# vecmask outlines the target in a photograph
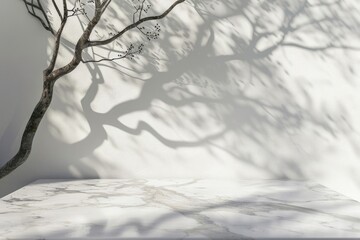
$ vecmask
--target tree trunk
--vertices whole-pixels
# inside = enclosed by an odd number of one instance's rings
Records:
[[[53,93],[53,89],[55,81],[47,79],[44,76],[44,81],[42,94],[40,99],[33,111],[31,116],[29,120],[23,133],[19,150],[13,158],[0,168],[0,179],[4,177],[9,174],[26,161],[31,151],[32,147],[33,140],[40,123],[51,102]]]

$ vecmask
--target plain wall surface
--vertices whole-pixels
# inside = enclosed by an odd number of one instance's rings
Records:
[[[46,67],[47,56],[46,52],[49,34],[42,30],[42,26],[30,17],[22,1],[6,0],[2,2],[6,7],[0,7],[0,14],[1,18],[0,25],[0,97],[0,163],[2,164],[11,158],[16,152],[19,146],[20,137],[33,108],[40,97],[42,82],[42,69]],[[20,175],[15,176],[10,179],[4,178],[0,184],[0,194],[1,196],[37,178],[27,167],[19,171]]]
[[[10,175],[0,181],[0,196],[8,193],[23,185],[40,178],[217,178],[246,179],[299,179],[312,180],[360,201],[360,141],[359,132],[360,112],[359,51],[354,47],[360,47],[359,1],[347,1],[341,5],[302,5],[303,1],[224,1],[210,0],[184,3],[159,22],[162,31],[159,39],[149,42],[145,39],[145,52],[135,60],[81,64],[74,72],[56,82],[54,99],[36,135],[33,151],[27,162]],[[0,8],[1,20],[0,91],[0,162],[4,163],[16,152],[22,131],[41,92],[41,75],[51,51],[51,36],[26,11],[21,1],[6,0],[7,8]],[[92,38],[106,37],[108,33],[131,23],[131,7],[123,1],[112,6]],[[132,43],[137,44],[142,35],[133,31],[116,44],[107,47],[114,50]],[[80,26],[77,19],[71,18],[64,36],[67,41],[74,42]],[[71,44],[64,45],[57,65],[66,64],[71,55]],[[153,1],[153,11],[160,12],[170,4],[168,0]],[[98,54],[108,54],[106,50],[94,49]],[[92,58],[91,51],[83,54],[86,59]]]

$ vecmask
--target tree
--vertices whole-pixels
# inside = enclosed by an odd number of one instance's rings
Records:
[[[82,63],[106,61],[112,61],[127,58],[132,59],[136,54],[140,54],[143,50],[144,44],[135,45],[131,43],[125,50],[118,53],[116,57],[86,60],[83,59],[83,52],[87,49],[92,47],[103,46],[113,42],[122,37],[124,34],[133,29],[138,29],[148,40],[157,39],[161,30],[157,23],[153,29],[149,29],[141,26],[143,23],[164,18],[179,4],[186,0],[177,0],[160,15],[150,16],[143,17],[148,11],[151,6],[146,0],[133,0],[135,11],[133,14],[133,23],[120,30],[109,34],[108,38],[97,40],[91,40],[90,38],[96,26],[101,20],[104,13],[113,0],[76,0],[72,8],[68,8],[66,0],[62,0],[61,5],[55,0],[51,1],[54,9],[59,20],[59,28],[55,30],[48,15],[48,11],[43,5],[41,0],[31,1],[23,0],[29,13],[40,21],[44,28],[53,34],[55,41],[52,51],[52,55],[47,67],[43,72],[43,86],[41,98],[35,107],[28,121],[22,136],[19,149],[15,156],[3,165],[0,169],[0,179],[9,174],[26,161],[31,152],[33,141],[39,125],[51,103],[53,94],[54,85],[57,80],[73,71]],[[69,17],[83,15],[88,21],[81,35],[78,39],[74,48],[72,60],[66,65],[56,68],[56,64],[62,39],[63,32]],[[93,13],[90,14],[85,8],[91,6],[93,7]]]

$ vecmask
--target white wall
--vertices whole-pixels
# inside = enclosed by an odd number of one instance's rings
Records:
[[[46,65],[47,56],[46,51],[48,39],[48,35],[36,21],[30,17],[22,1],[5,0],[0,10],[1,21],[0,22],[0,84],[0,164],[11,158],[18,148],[21,133],[32,110],[40,96],[42,81],[42,70]],[[0,187],[0,196],[19,187],[37,177],[26,167],[13,176],[1,180]]]
[[[329,7],[307,7],[298,12],[292,27],[311,21],[306,27],[287,33],[285,41],[299,43],[297,47],[285,46],[283,42],[270,52],[257,53],[249,51],[255,18],[259,15],[258,26],[259,32],[267,31],[275,33],[257,43],[257,50],[268,49],[281,39],[280,28],[301,5],[301,1],[278,1],[270,5],[260,2],[208,0],[204,6],[199,0],[195,6],[189,2],[175,9],[167,19],[160,21],[162,32],[160,39],[147,44],[147,51],[136,61],[125,60],[120,62],[81,66],[67,77],[57,82],[54,101],[35,139],[34,150],[28,161],[14,173],[0,181],[0,191],[2,195],[32,180],[40,178],[157,178],[179,177],[214,178],[308,179],[317,181],[348,196],[360,200],[360,163],[359,122],[360,118],[359,71],[356,67],[360,62],[359,52],[347,47],[360,46],[357,14],[360,4],[356,1],[343,3],[349,5]],[[1,54],[0,110],[1,162],[6,161],[16,150],[21,132],[40,93],[41,73],[50,50],[46,35],[40,25],[25,13],[18,2],[8,0],[10,9],[19,12],[16,16],[2,9],[12,20],[12,26],[18,29],[29,29],[25,45],[23,38],[15,41],[11,34],[20,34],[1,22],[1,31],[8,44],[1,44]],[[127,23],[130,16],[126,3],[121,6],[114,6],[107,18],[118,28]],[[72,19],[65,38],[71,41],[76,37],[76,19]],[[154,10],[164,10],[169,1],[158,0]],[[124,38],[123,44],[140,37],[136,31]],[[64,49],[59,64],[65,64],[70,54]],[[104,24],[97,29],[100,35],[106,33]],[[343,45],[338,48],[325,48],[331,44]],[[12,53],[12,62],[6,57]],[[14,61],[20,66],[14,69]]]

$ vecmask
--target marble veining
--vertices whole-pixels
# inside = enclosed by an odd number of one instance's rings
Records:
[[[359,203],[314,182],[269,180],[251,180],[233,181],[227,180],[163,179],[159,180],[153,179],[96,179],[92,180],[38,180],[0,199],[0,239],[68,239],[72,238],[91,239],[147,239],[239,239],[274,238],[360,238],[360,203]]]

